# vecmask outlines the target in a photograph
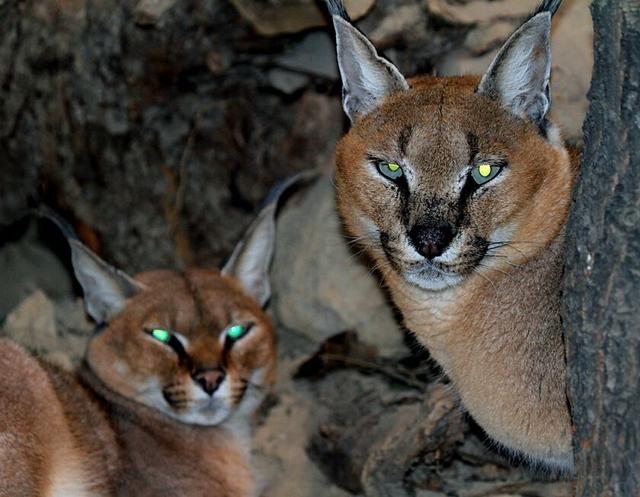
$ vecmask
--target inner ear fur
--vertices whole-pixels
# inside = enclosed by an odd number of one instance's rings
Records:
[[[353,122],[358,118],[371,112],[381,104],[384,98],[394,92],[408,89],[409,85],[398,69],[390,62],[379,55],[370,40],[351,23],[341,2],[337,0],[331,0],[327,3],[334,25],[338,66],[343,86],[342,97],[343,108],[349,119]]]
[[[71,251],[71,259],[74,273],[83,290],[86,312],[99,324],[108,322],[123,309],[124,301],[144,289],[144,285],[120,270],[108,264],[79,241],[75,239],[68,239]]]
[[[549,88],[551,64],[550,30],[552,16],[560,6],[561,0],[545,0],[532,17],[513,33],[498,53],[483,76],[477,90],[481,94],[500,102],[514,114],[529,120],[540,126],[544,121],[550,105]]]
[[[266,205],[249,227],[243,238],[239,241],[221,272],[238,280],[247,294],[252,297],[263,307],[267,304],[271,296],[271,289],[269,277],[269,270],[275,249],[276,235],[276,219],[278,208],[283,199],[299,186],[315,178],[315,172],[304,172],[292,176],[285,180],[271,192]]]

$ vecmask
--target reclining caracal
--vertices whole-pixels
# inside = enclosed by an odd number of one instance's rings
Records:
[[[559,307],[564,233],[576,168],[555,127],[548,119],[550,66],[550,24],[561,0],[545,0],[536,12],[508,39],[482,77],[418,77],[407,80],[392,63],[378,55],[372,43],[352,25],[339,0],[327,0],[335,29],[339,70],[343,84],[343,107],[353,126],[336,148],[336,178],[338,207],[347,231],[361,242],[379,270],[407,326],[429,350],[451,380],[464,406],[491,438],[503,446],[533,461],[569,470],[572,465],[572,430],[565,390],[565,362]]]
[[[267,276],[274,241],[274,202],[264,209],[221,272],[197,269],[181,272],[165,270],[148,271],[131,278],[98,258],[77,240],[70,240],[73,270],[84,291],[86,310],[101,327],[88,344],[85,363],[74,375],[33,358],[15,344],[0,339],[0,497],[152,497],[167,496],[196,497],[255,497],[259,490],[251,467],[249,429],[252,415],[275,376],[276,355],[275,336],[269,319],[262,309],[271,293]]]

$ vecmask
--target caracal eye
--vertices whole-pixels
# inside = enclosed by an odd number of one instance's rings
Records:
[[[228,326],[225,333],[228,340],[232,343],[244,337],[248,332],[251,328],[251,326],[244,325],[238,324],[234,324],[229,326]]]
[[[378,169],[381,174],[386,177],[392,180],[395,180],[403,176],[403,171],[402,167],[398,164],[394,162],[385,162],[383,161],[378,163]]]
[[[487,163],[481,163],[473,168],[471,171],[471,175],[474,181],[479,185],[484,184],[496,177],[502,169],[502,167],[494,165]]]
[[[155,328],[150,330],[149,329],[149,334],[155,339],[163,343],[167,344],[170,342],[172,335],[170,332],[164,329],[159,328]]]

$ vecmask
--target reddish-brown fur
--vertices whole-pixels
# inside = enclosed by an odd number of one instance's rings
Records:
[[[566,468],[571,465],[571,426],[565,393],[565,366],[559,312],[559,286],[562,269],[563,232],[570,203],[576,168],[560,141],[544,138],[534,124],[514,115],[496,101],[477,93],[479,77],[421,77],[410,80],[410,89],[389,94],[376,110],[359,118],[339,144],[336,151],[338,207],[349,234],[360,239],[381,272],[395,302],[401,310],[407,327],[424,343],[455,385],[464,405],[491,437],[505,446],[538,461]],[[392,264],[376,233],[388,233],[391,247],[402,235],[401,212],[409,226],[427,213],[449,221],[455,215],[457,199],[450,190],[462,165],[468,164],[470,152],[466,137],[470,133],[477,136],[480,153],[506,157],[509,172],[470,203],[461,229],[490,240],[496,232],[511,243],[496,248],[479,266],[465,265],[463,258],[445,269],[459,273],[460,283],[434,292],[411,284],[401,275],[408,267],[399,256]],[[379,177],[368,157],[372,155],[391,161],[407,160],[415,174],[413,196],[423,196],[405,208],[391,183]],[[398,146],[405,129],[412,130],[404,155]]]
[[[86,366],[76,374],[65,372],[32,358],[21,347],[0,340],[0,497],[154,496],[177,495],[188,497],[239,497],[256,495],[257,486],[250,462],[248,434],[246,428],[248,413],[239,411],[217,426],[196,426],[180,422],[141,402],[150,378],[162,385],[176,384],[188,401],[193,382],[171,349],[149,337],[144,328],[161,327],[177,331],[189,341],[187,351],[197,365],[215,367],[223,362],[220,334],[230,323],[251,321],[255,324],[250,333],[236,343],[224,360],[234,408],[242,409],[243,393],[248,388],[267,388],[274,379],[275,363],[275,338],[269,319],[254,300],[248,297],[234,279],[213,271],[193,270],[183,274],[169,271],[153,271],[141,274],[135,279],[144,285],[144,290],[125,301],[124,309],[89,343]],[[250,378],[258,385],[242,384]],[[264,372],[257,377],[250,376],[257,370]]]

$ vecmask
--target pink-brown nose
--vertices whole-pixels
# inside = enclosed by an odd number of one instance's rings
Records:
[[[212,395],[218,388],[223,381],[225,376],[224,370],[216,369],[206,369],[197,371],[193,374],[193,378],[208,395]]]
[[[453,238],[453,231],[450,226],[435,227],[420,225],[416,225],[411,229],[409,234],[411,241],[418,253],[430,260],[441,255],[447,248]]]

